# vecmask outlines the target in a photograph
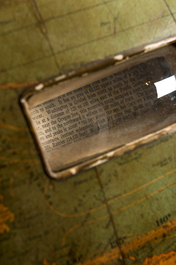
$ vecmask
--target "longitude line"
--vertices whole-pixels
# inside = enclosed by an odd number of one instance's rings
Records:
[[[37,5],[35,1],[36,0],[30,0],[34,10],[36,14],[38,20],[41,26],[42,31],[44,34],[48,42],[50,49],[55,61],[57,68],[60,69],[60,67],[55,54],[54,51],[53,47],[49,38],[48,33],[46,29],[44,21],[40,13]]]
[[[171,10],[169,5],[168,4],[166,0],[163,0],[169,11],[171,16],[172,16],[173,19],[176,24],[176,20]]]
[[[108,205],[106,196],[104,190],[102,182],[100,178],[100,177],[97,167],[95,167],[96,176],[102,192],[104,199],[106,205],[110,220],[111,221],[114,232],[114,233],[116,240],[117,245],[119,249],[122,259],[123,265],[125,265],[124,257],[123,253],[121,249],[120,242],[118,238],[118,235],[115,225],[112,214],[111,213],[109,205]]]

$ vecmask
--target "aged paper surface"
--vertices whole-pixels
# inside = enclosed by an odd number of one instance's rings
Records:
[[[165,108],[166,115],[161,116],[160,110],[165,105],[159,106],[157,99],[157,92],[155,84],[158,80],[166,79],[171,76],[171,72],[164,56],[160,56],[146,61],[117,72],[112,71],[112,74],[56,97],[39,104],[31,108],[30,112],[40,143],[45,154],[53,171],[57,171],[74,165],[113,149],[133,140],[162,128],[170,124],[173,113],[168,118],[168,110]],[[170,104],[167,108],[171,108]]]
[[[158,262],[159,258],[170,264],[174,259],[176,245],[175,230],[169,233],[162,223],[166,218],[176,225],[175,199],[176,201],[175,186],[176,172],[175,168],[176,140],[176,135],[165,136],[161,140],[142,147],[135,151],[115,158],[107,163],[62,181],[49,180],[43,169],[36,147],[30,133],[19,104],[19,97],[24,91],[23,87],[37,81],[59,75],[96,60],[105,58],[140,45],[151,43],[172,35],[176,33],[176,7],[175,0],[142,0],[126,1],[109,0],[105,1],[95,0],[82,1],[44,0],[35,0],[37,5],[46,26],[50,41],[54,49],[54,53],[48,48],[48,40],[43,33],[30,1],[20,0],[5,0],[0,2],[0,51],[1,55],[0,68],[0,103],[1,109],[0,132],[0,219],[1,227],[6,229],[0,233],[0,264],[17,265],[21,264],[30,265],[66,265],[91,264],[97,256],[104,257],[103,264],[130,265],[134,263],[139,265]],[[159,239],[155,234],[151,237],[150,231],[154,232],[158,226],[156,221],[160,222],[161,233]],[[142,247],[135,243],[136,238],[143,242]],[[124,251],[117,256],[119,244]],[[127,246],[129,242],[133,245],[133,250]],[[61,68],[56,67],[55,57]],[[146,233],[146,240],[141,240]],[[101,186],[98,180],[98,175],[101,181]],[[169,223],[163,223],[169,227]]]

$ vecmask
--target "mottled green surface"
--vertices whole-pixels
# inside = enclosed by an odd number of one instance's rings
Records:
[[[5,265],[33,265],[44,264],[71,265],[88,260],[104,253],[108,253],[111,249],[129,242],[137,237],[157,228],[156,220],[168,215],[168,222],[176,217],[176,188],[175,184],[176,170],[175,158],[176,146],[176,135],[168,136],[157,142],[152,143],[133,152],[114,159],[103,165],[60,182],[49,180],[44,171],[36,148],[19,105],[19,99],[22,89],[5,89],[0,91],[0,107],[1,111],[0,124],[0,253],[0,264]],[[44,79],[109,56],[131,48],[158,40],[176,34],[176,26],[173,17],[176,17],[176,4],[171,0],[165,2],[160,0],[150,1],[110,1],[104,2],[99,0],[79,1],[65,1],[37,0],[36,2],[43,18],[48,34],[50,44],[42,31],[30,1],[15,0],[11,1],[0,1],[0,83],[13,82],[23,82]],[[125,264],[142,264],[146,256],[168,252],[176,249],[175,233],[174,232],[129,254],[136,257],[136,261],[131,260],[126,256],[124,260]],[[124,264],[120,260],[109,264]]]
[[[61,182],[51,181],[45,174],[36,149],[18,103],[18,90],[0,90],[1,112],[1,148],[0,152],[1,166],[1,178],[0,194],[4,196],[0,208],[1,215],[3,209],[2,205],[8,207],[9,211],[14,214],[14,220],[10,223],[10,218],[3,222],[0,214],[1,227],[6,223],[9,227],[9,231],[3,231],[0,235],[0,264],[43,264],[43,258],[46,257],[48,261],[58,264],[74,264],[91,258],[111,250],[111,246],[117,247],[116,234],[120,245],[157,228],[156,220],[166,215],[170,214],[169,220],[176,218],[176,211],[175,207],[176,199],[176,189],[175,182],[176,172],[168,173],[176,168],[175,162],[176,140],[176,135],[164,137],[161,141],[152,143],[133,152],[114,159],[94,169],[80,174]],[[175,240],[166,237],[153,252],[148,245],[134,254],[141,265],[146,255],[151,255],[162,252],[168,252],[175,247]],[[130,260],[126,259],[125,264],[132,264]],[[174,182],[170,187],[165,186]],[[160,177],[167,172],[167,176]],[[103,189],[100,184],[101,180]]]
[[[29,0],[2,0],[0,4],[0,56],[1,60],[0,65],[0,79],[1,83],[16,81],[28,81],[45,79],[79,67],[88,63],[102,59],[132,48],[147,44],[176,34],[176,27],[174,19],[176,12],[176,6],[174,0],[146,0],[122,1],[112,0],[108,1],[98,0],[93,1],[91,0],[86,1],[82,0],[77,1],[53,0],[35,0],[47,31],[47,37],[43,32],[32,5]]]

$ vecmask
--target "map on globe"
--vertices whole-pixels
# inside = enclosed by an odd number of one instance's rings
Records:
[[[45,173],[40,156],[29,128],[22,111],[19,100],[22,94],[29,86],[37,84],[53,76],[58,76],[92,63],[119,54],[137,47],[143,46],[176,35],[176,6],[173,0],[140,1],[94,0],[85,1],[47,0],[2,0],[0,4],[0,105],[1,112],[0,126],[0,264],[5,265],[15,264],[36,265],[121,265],[176,264],[176,134],[172,133],[123,155],[116,157],[105,163],[61,181],[52,180]]]

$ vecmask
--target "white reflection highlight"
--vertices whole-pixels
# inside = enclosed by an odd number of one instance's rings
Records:
[[[157,94],[157,98],[160,98],[176,90],[176,80],[175,75],[172,76],[165,79],[154,83],[155,87],[156,85]]]

